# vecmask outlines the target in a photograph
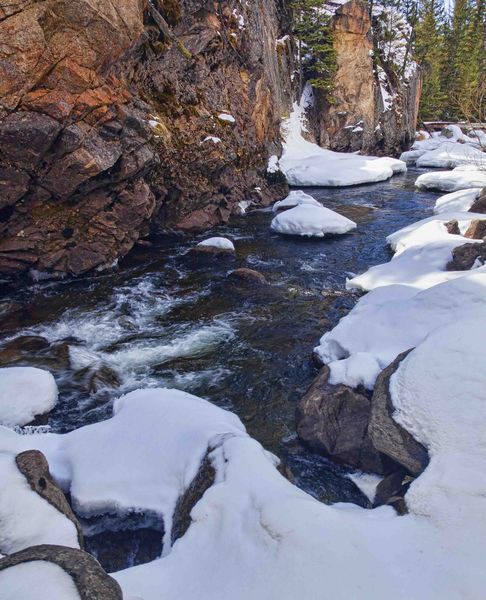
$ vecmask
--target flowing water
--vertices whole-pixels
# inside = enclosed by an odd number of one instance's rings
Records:
[[[351,309],[358,296],[345,289],[345,278],[391,258],[385,240],[386,235],[431,213],[436,194],[413,189],[418,172],[413,170],[383,183],[344,189],[307,189],[319,202],[359,223],[357,230],[347,235],[318,240],[283,237],[270,231],[272,211],[258,209],[210,232],[233,240],[237,249],[236,257],[196,256],[188,252],[195,242],[210,236],[201,234],[196,240],[175,236],[154,239],[151,247],[139,247],[114,270],[75,280],[41,280],[26,288],[4,280],[2,308],[11,310],[12,315],[4,320],[0,345],[0,365],[37,365],[52,371],[59,385],[60,401],[47,420],[51,431],[64,432],[110,417],[112,400],[124,392],[147,386],[175,387],[194,393],[238,414],[250,433],[266,447],[285,459],[298,485],[324,502],[347,500],[366,505],[366,499],[346,476],[347,470],[305,450],[295,437],[294,413],[296,405],[317,372],[311,354],[320,336]],[[255,288],[226,278],[229,271],[246,266],[264,274],[271,285]],[[146,532],[136,541],[143,546]],[[146,531],[130,525],[132,531]],[[98,527],[95,537],[103,537]]]

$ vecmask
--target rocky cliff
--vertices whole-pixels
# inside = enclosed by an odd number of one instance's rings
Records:
[[[285,12],[277,0],[251,5],[247,2],[151,0],[14,0],[0,4],[0,255],[0,271],[16,273],[30,269],[78,274],[107,265],[126,253],[152,226],[176,227],[188,230],[204,227],[226,220],[242,200],[266,204],[283,192],[282,183],[273,184],[265,179],[267,156],[278,151],[280,117],[291,98],[287,45],[277,45]],[[179,42],[162,32],[167,22]]]
[[[280,152],[280,120],[288,111],[294,96],[291,74],[295,71],[288,4],[285,0],[258,2],[229,0],[0,0],[0,249],[0,272],[14,274],[31,270],[77,274],[112,264],[152,231],[175,229],[188,231],[211,227],[241,210],[241,203],[266,204],[286,193],[286,186],[279,174],[267,175],[267,158]],[[318,143],[339,150],[394,153],[408,144],[414,129],[419,82],[416,72],[398,78],[386,48],[381,47],[366,2],[354,0],[339,8],[333,20],[338,67],[333,105],[318,95],[313,122]]]
[[[352,0],[336,9],[332,22],[337,63],[337,67],[331,101],[321,91],[316,90],[316,100],[311,120],[316,138],[320,145],[338,151],[361,151],[374,154],[396,155],[408,147],[414,138],[421,87],[420,72],[410,56],[408,28],[402,17],[391,9],[378,8],[371,15],[369,3],[359,0]]]

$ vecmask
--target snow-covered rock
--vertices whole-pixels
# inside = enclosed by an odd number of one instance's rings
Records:
[[[449,125],[440,132],[435,132],[431,135],[426,132],[420,132],[410,151],[402,153],[400,159],[410,163],[415,163],[420,167],[429,167],[452,168],[461,165],[472,165],[478,167],[486,167],[486,156],[481,140],[481,131],[479,136],[474,133],[470,136],[466,135],[459,126]]]
[[[438,214],[452,212],[464,212],[468,211],[479,196],[482,188],[477,188],[467,189],[463,189],[450,193],[444,195],[437,199],[434,209],[434,213]]]
[[[21,435],[0,426],[0,451],[19,453],[24,450],[39,449],[46,456],[53,476],[65,491],[69,491],[77,513],[86,516],[111,512],[123,514],[133,511],[150,511],[164,517],[165,543],[170,540],[172,516],[178,499],[187,488],[196,474],[200,463],[209,446],[217,446],[220,435],[241,434],[245,428],[236,416],[196,397],[178,390],[147,389],[132,392],[115,400],[112,419],[80,428],[67,434],[43,434]]]
[[[57,404],[58,394],[57,385],[51,373],[42,369],[30,367],[6,367],[0,369],[0,424],[11,426],[28,424],[37,416],[48,412]]]
[[[234,123],[236,122],[234,117],[233,116],[233,115],[226,113],[221,113],[219,114],[218,115],[218,119],[221,121],[230,123]]]
[[[349,186],[382,181],[390,178],[393,174],[406,171],[406,163],[396,159],[385,157],[381,158],[366,156],[361,156],[351,153],[339,153],[321,148],[316,144],[305,139],[302,134],[305,129],[305,110],[309,106],[311,90],[306,87],[300,103],[294,103],[291,115],[282,125],[283,136],[285,140],[283,154],[279,161],[280,170],[285,174],[289,184],[296,186]]]
[[[313,237],[323,237],[327,235],[344,234],[356,228],[357,224],[345,217],[331,210],[321,206],[305,203],[285,211],[275,216],[271,223],[271,228],[278,233],[289,235],[295,235]]]
[[[198,243],[196,247],[201,247],[205,248],[206,247],[233,252],[235,251],[234,245],[231,241],[226,238],[220,237],[213,237],[202,241]]]
[[[273,206],[273,211],[275,212],[292,208],[302,204],[308,204],[316,206],[321,206],[321,204],[310,195],[306,193],[301,190],[292,190],[287,197],[282,200],[276,202]]]
[[[4,554],[10,554],[31,546],[41,544],[58,544],[78,548],[78,535],[74,523],[31,488],[27,480],[17,467],[14,454],[10,452],[0,452],[0,552]]]
[[[476,188],[481,188],[486,186],[486,169],[482,170],[477,168],[471,169],[464,169],[457,167],[451,171],[447,171],[431,172],[420,175],[415,182],[416,187],[423,189],[433,189],[448,192],[452,192],[465,189]]]
[[[381,368],[385,368],[402,352],[418,345],[430,332],[443,325],[474,314],[479,321],[486,318],[486,267],[482,267],[469,272],[461,272],[462,276],[427,288],[421,291],[408,285],[389,285],[375,289],[357,303],[351,312],[341,320],[335,328],[323,336],[315,350],[323,363],[330,365],[334,383],[354,384],[346,379],[348,370],[334,367],[335,361],[346,359],[358,353],[368,353],[377,361]],[[363,379],[368,375],[368,368],[362,372]],[[354,369],[353,380],[359,375]]]

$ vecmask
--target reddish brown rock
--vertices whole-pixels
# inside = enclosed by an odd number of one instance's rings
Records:
[[[228,277],[232,279],[252,284],[264,285],[268,283],[264,275],[261,273],[255,270],[247,268],[238,268],[228,274]]]
[[[465,238],[480,240],[486,237],[486,219],[480,220],[481,219],[472,220],[468,228],[464,234]]]
[[[479,196],[473,203],[469,210],[470,212],[481,213],[483,214],[486,213],[486,188],[483,188],[480,193]]]

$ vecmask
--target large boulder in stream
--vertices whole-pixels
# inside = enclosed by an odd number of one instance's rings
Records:
[[[367,434],[367,430],[371,409],[371,402],[368,396],[344,385],[333,386],[328,382],[330,371],[328,367],[324,365],[308,391],[299,403],[296,414],[297,422],[297,432],[301,440],[312,449],[330,456],[339,461],[361,469],[384,474],[385,467],[379,454],[373,447]]]
[[[364,391],[356,390],[344,385],[332,385],[328,382],[330,371],[327,365],[323,367],[311,387],[299,403],[296,414],[298,435],[303,442],[315,450],[356,468],[387,475],[395,474],[402,467],[412,475],[419,475],[428,463],[428,455],[426,449],[420,444],[402,427],[393,418],[394,409],[389,391],[390,378],[393,374],[407,353],[403,353],[378,376],[371,400]]]
[[[93,557],[84,551],[68,547],[53,545],[37,545],[12,554],[0,560],[0,590],[5,591],[7,599],[22,598],[29,588],[37,589],[38,585],[37,595],[32,594],[28,598],[49,598],[54,596],[68,600],[123,600],[123,595],[119,584],[107,574]]]

